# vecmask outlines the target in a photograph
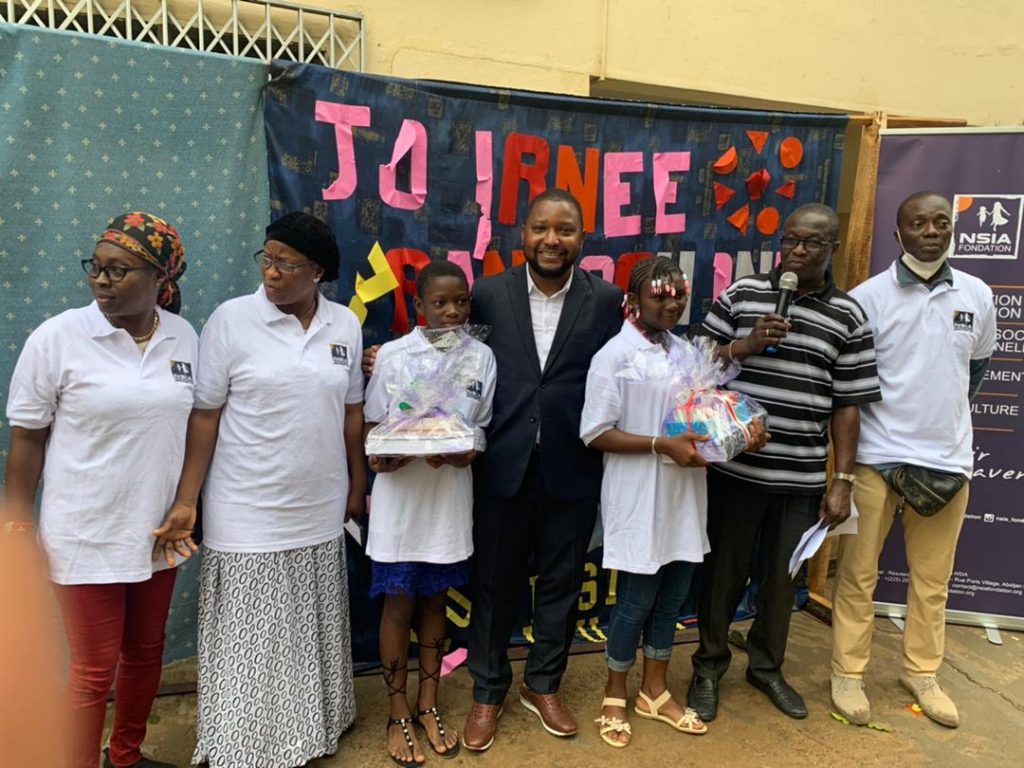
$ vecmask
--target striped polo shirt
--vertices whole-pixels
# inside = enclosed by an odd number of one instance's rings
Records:
[[[760,452],[744,453],[729,462],[713,465],[716,471],[753,484],[763,492],[811,495],[825,493],[829,421],[834,408],[881,400],[872,333],[864,312],[852,297],[836,288],[829,272],[826,286],[820,291],[794,297],[789,310],[790,332],[774,354],[763,353],[743,359],[741,372],[727,387],[753,397],[767,409],[771,440]],[[748,336],[759,318],[776,310],[780,270],[776,268],[769,273],[740,278],[721,294],[706,317],[700,332],[723,344]]]

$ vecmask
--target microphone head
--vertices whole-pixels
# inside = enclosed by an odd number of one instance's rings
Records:
[[[797,275],[793,272],[787,271],[780,276],[779,284],[780,290],[786,290],[793,291],[797,289],[799,280]]]

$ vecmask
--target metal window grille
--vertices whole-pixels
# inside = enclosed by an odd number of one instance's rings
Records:
[[[362,71],[364,66],[365,38],[362,16],[320,9],[273,0],[0,0],[0,22],[71,31],[167,46],[263,60],[280,59],[316,64],[352,71]]]

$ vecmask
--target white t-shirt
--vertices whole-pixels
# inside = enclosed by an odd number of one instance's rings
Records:
[[[601,497],[601,512],[604,531],[603,567],[641,574],[653,574],[663,565],[676,561],[701,562],[710,548],[706,532],[707,505],[705,469],[685,468],[663,461],[661,455],[605,453]],[[668,377],[668,355],[663,345],[651,343],[626,320],[621,331],[593,357],[588,375],[579,435],[586,444],[613,427],[628,433],[653,436],[663,434],[663,423],[676,393]],[[616,376],[631,364],[635,371],[646,371],[645,375]],[[670,345],[685,345],[689,343],[670,334]]]
[[[69,310],[43,323],[28,338],[12,377],[7,416],[11,425],[31,429],[51,428],[45,456],[39,535],[49,560],[51,579],[60,585],[144,582],[167,563],[152,563],[153,530],[159,526],[172,503],[183,462],[187,419],[191,410],[198,355],[197,335],[188,321],[159,309],[160,323],[142,354],[128,332],[111,325],[94,302],[86,307]]]
[[[363,378],[360,369],[362,339],[359,321],[350,310],[321,296],[309,329],[304,331],[298,319],[281,311],[266,298],[262,285],[254,294],[225,302],[212,314],[202,333],[200,347],[200,374],[196,388],[197,408],[223,408],[215,451],[204,487],[204,544],[216,550],[232,552],[274,552],[320,544],[341,535],[349,483],[343,430],[345,406],[362,403]]]
[[[473,493],[471,467],[458,468],[447,465],[433,468],[420,458],[396,471],[377,475],[373,486],[367,550],[370,557],[379,562],[425,562],[442,564],[463,561],[472,554],[472,507]],[[379,350],[373,374],[367,387],[364,415],[367,422],[382,422],[401,400],[401,393],[408,390],[410,374],[403,364],[410,354],[436,355],[447,354],[434,349],[418,328],[407,335],[384,345]],[[487,446],[483,428],[490,424],[496,377],[496,366],[492,350],[478,341],[468,338],[469,352],[477,365],[473,382],[452,405],[476,430],[476,450],[481,451]]]
[[[857,462],[867,464],[908,463],[951,472],[961,471],[970,477],[973,467],[971,411],[968,399],[970,361],[989,358],[995,349],[996,319],[991,289],[980,279],[953,268],[953,284],[942,283],[930,291],[924,284],[899,285],[895,261],[891,267],[853,289],[850,294],[863,307],[873,331],[882,401],[862,406]]]

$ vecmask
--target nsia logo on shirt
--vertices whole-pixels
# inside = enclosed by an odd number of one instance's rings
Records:
[[[192,367],[190,362],[173,360],[169,360],[172,377],[178,382],[192,384],[193,380]]]

